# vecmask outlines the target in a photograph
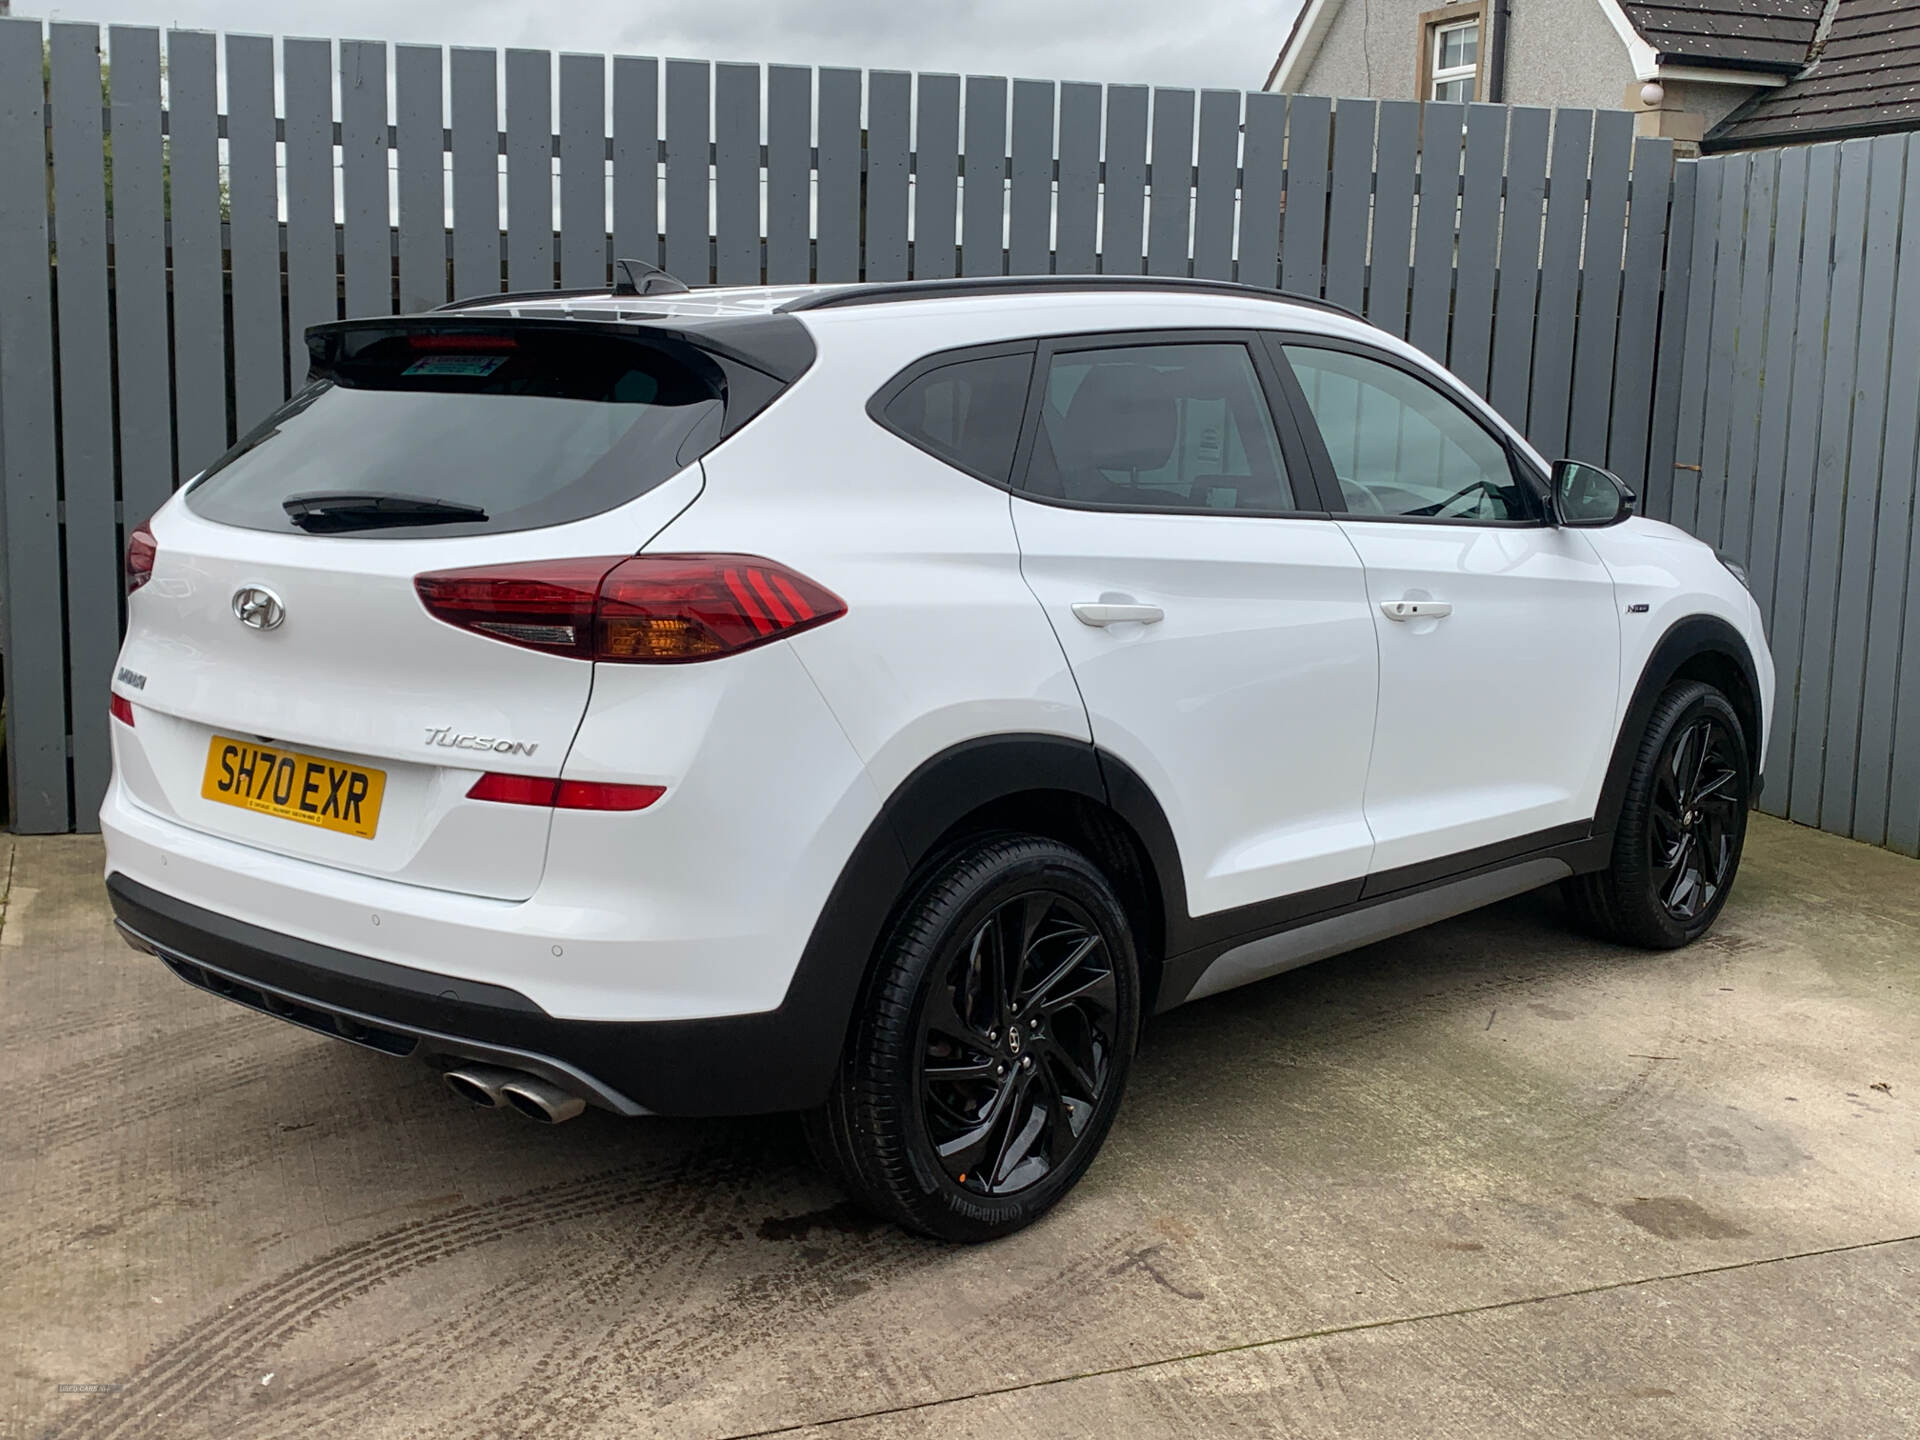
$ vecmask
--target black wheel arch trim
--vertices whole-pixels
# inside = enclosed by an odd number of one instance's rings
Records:
[[[1594,832],[1612,833],[1624,802],[1634,760],[1656,703],[1683,668],[1701,657],[1720,657],[1736,666],[1748,693],[1726,696],[1742,723],[1749,754],[1754,796],[1759,792],[1764,701],[1754,660],[1746,641],[1728,621],[1713,615],[1690,615],[1673,623],[1655,644],[1643,666],[1620,727],[1596,809]]]

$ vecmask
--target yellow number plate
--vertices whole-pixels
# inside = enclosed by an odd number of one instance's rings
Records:
[[[201,792],[205,799],[364,838],[374,836],[384,790],[385,772],[215,734],[211,739]]]

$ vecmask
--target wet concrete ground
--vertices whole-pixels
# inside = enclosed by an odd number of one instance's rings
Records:
[[[823,1436],[1096,1436],[1226,1432],[1281,1436],[1914,1436],[1920,1428],[1920,863],[1758,818],[1738,889],[1714,936],[1679,955],[1626,952],[1573,935],[1550,893],[1517,901],[1176,1012],[1152,1026],[1113,1139],[1075,1195],[1041,1226],[991,1248],[948,1250],[865,1222],[814,1173],[790,1121],[623,1122],[595,1113],[554,1130],[466,1106],[419,1068],[297,1030],[194,991],[114,938],[93,839],[0,840],[11,875],[0,946],[0,1434],[21,1436],[714,1437],[794,1431]]]

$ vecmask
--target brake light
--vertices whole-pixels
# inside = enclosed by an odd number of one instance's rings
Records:
[[[407,342],[410,348],[415,350],[468,352],[485,351],[503,351],[517,349],[517,342],[513,337],[495,334],[455,333],[410,333]]]
[[[569,809],[612,811],[635,811],[649,807],[666,792],[663,786],[547,779],[490,772],[481,777],[468,791],[468,798],[495,802]]]
[[[436,572],[416,577],[416,590],[427,610],[441,621],[530,649],[611,663],[683,663],[727,656],[825,623],[847,613],[844,600],[805,576],[758,556],[695,554],[570,559]]]
[[[109,714],[115,719],[131,727],[135,725],[135,713],[129,700],[117,693],[110,693]]]
[[[130,595],[146,584],[151,578],[157,556],[157,544],[147,523],[143,522],[128,535],[125,560],[125,592]]]

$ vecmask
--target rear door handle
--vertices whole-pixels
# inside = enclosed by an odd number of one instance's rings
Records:
[[[1418,600],[1401,599],[1380,602],[1380,610],[1388,620],[1403,621],[1418,619],[1440,619],[1451,615],[1453,607],[1448,602],[1433,600]]]
[[[1071,609],[1076,618],[1088,626],[1103,627],[1125,622],[1156,623],[1165,618],[1163,608],[1151,604],[1103,602],[1073,602]]]

